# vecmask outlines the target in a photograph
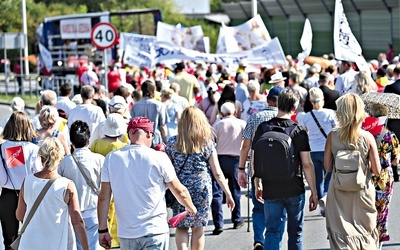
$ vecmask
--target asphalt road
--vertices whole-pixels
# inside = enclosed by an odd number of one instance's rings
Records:
[[[205,229],[205,249],[238,250],[252,250],[253,235],[250,216],[250,232],[247,232],[247,199],[245,196],[246,190],[243,190],[243,194],[241,200],[241,208],[242,216],[246,224],[241,228],[236,230],[232,229],[233,225],[230,220],[230,214],[226,206],[224,206],[224,222],[225,220],[224,232],[218,236],[212,235],[213,226],[211,216],[210,217],[209,225]],[[305,250],[329,249],[329,245],[325,228],[325,219],[319,215],[319,210],[311,212],[308,211],[308,204],[309,190],[306,194],[307,200],[305,207],[305,220],[303,240]],[[400,217],[400,181],[394,184],[394,194],[390,205],[389,216],[389,225],[388,225],[391,241],[383,245],[383,249],[391,250],[400,249],[400,229],[399,225]],[[11,113],[9,106],[0,105],[0,122]],[[174,234],[175,230],[171,228],[170,250],[176,250]],[[283,244],[283,249],[287,249],[286,239],[288,238],[285,236]],[[0,250],[2,250],[2,244],[0,244]],[[250,201],[250,212],[252,207]],[[0,235],[0,239],[2,242],[1,235]],[[31,113],[33,111],[27,110]]]

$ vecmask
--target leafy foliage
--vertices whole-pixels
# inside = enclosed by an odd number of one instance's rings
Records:
[[[95,0],[26,0],[27,13],[28,39],[29,43],[34,43],[36,39],[36,30],[39,25],[45,18],[60,15],[91,12],[124,10],[152,8],[161,10],[163,21],[170,24],[175,24],[180,23],[185,26],[201,25],[205,35],[210,37],[211,48],[214,49],[215,47],[219,29],[218,27],[203,20],[186,18],[184,15],[178,14],[179,6],[176,6],[173,0],[101,0],[103,1]],[[22,23],[21,0],[0,0],[0,30],[3,32],[22,32]],[[146,34],[154,34],[153,17],[150,15],[140,17],[140,20],[136,17],[112,21],[114,22],[119,30],[130,32],[134,31]],[[221,0],[211,0],[210,2],[212,11],[221,11],[220,6]]]

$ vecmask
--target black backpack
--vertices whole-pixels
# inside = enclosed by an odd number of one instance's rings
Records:
[[[287,127],[274,126],[264,123],[256,130],[262,129],[264,133],[259,138],[253,145],[254,155],[254,176],[269,181],[279,182],[291,180],[297,173],[299,164],[296,156],[292,139],[292,134],[297,126],[297,124]]]

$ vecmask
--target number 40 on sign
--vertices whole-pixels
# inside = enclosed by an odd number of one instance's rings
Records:
[[[100,22],[93,27],[91,33],[91,40],[93,44],[94,45],[99,49],[107,49],[111,47],[117,43],[118,37],[117,28],[116,30],[115,26],[110,23],[102,22]]]

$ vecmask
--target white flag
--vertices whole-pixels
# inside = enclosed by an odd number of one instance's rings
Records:
[[[41,62],[41,64],[45,66],[47,71],[50,72],[52,70],[53,62],[52,56],[49,50],[47,50],[45,46],[44,46],[40,43],[39,42],[39,47]]]
[[[128,44],[127,42],[123,60],[125,64],[130,65],[134,65],[140,67],[145,67],[149,69],[151,68],[152,64],[152,55],[144,51],[142,51],[132,46],[129,42]]]
[[[183,48],[169,43],[161,42],[156,42],[154,45],[153,57],[154,59],[153,63],[155,63],[173,59],[184,60],[202,61],[223,64],[225,65],[242,63],[268,65],[277,65],[286,66],[287,62],[282,48],[278,38],[275,38],[265,43],[250,50],[226,54],[209,54]]]
[[[305,21],[305,22],[302,35],[300,40],[300,44],[302,48],[303,52],[299,53],[297,57],[299,61],[298,64],[303,64],[304,59],[310,55],[312,48],[312,40],[313,36],[312,29],[309,19],[307,18]]]
[[[334,33],[333,37],[334,41],[334,45],[335,57],[340,60],[350,61],[356,63],[360,71],[371,72],[365,59],[362,55],[362,49],[357,40],[353,34],[351,30],[345,14],[341,0],[336,0],[335,6],[334,29]]]

